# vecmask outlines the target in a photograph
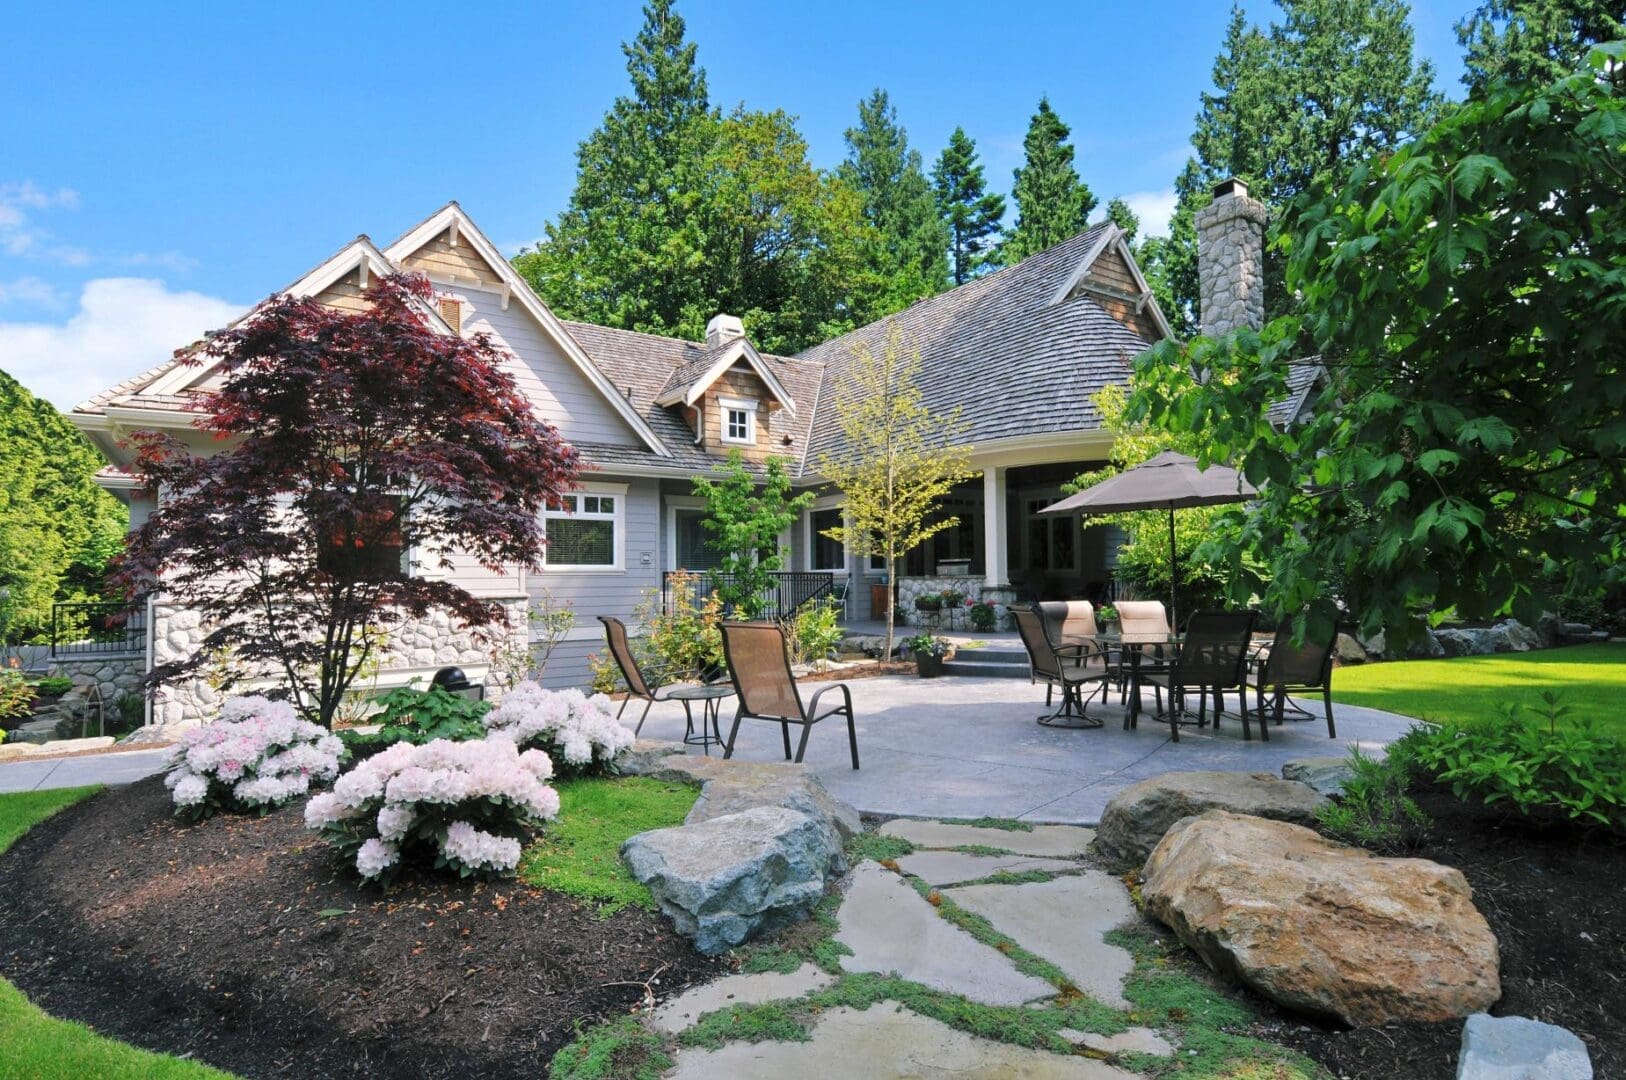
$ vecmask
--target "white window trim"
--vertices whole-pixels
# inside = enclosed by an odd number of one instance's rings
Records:
[[[677,558],[677,511],[682,510],[704,510],[706,505],[705,500],[697,497],[685,496],[665,496],[666,516],[665,571],[674,571],[680,569]]]
[[[719,396],[717,400],[720,412],[719,420],[721,441],[728,444],[755,446],[757,441],[757,413],[759,402],[748,399],[731,398]],[[731,437],[729,433],[729,411],[740,411],[746,414],[746,434],[745,438]]]
[[[615,495],[615,512],[610,516],[593,515],[586,520],[611,520],[613,524],[613,564],[607,566],[563,564],[553,563],[549,557],[549,547],[544,544],[543,559],[543,571],[545,575],[560,574],[620,574],[625,572],[626,514],[626,495],[629,485],[588,481],[567,494],[578,495]],[[542,522],[545,533],[549,512],[543,510]],[[567,517],[576,515],[560,515]]]
[[[817,511],[824,511],[844,508],[845,500],[843,496],[826,496],[815,500],[808,509],[803,511],[802,523],[804,546],[803,568],[810,572],[827,572],[840,575],[844,577],[850,575],[851,555],[846,544],[842,543],[842,564],[840,568],[834,569],[816,568],[814,564],[815,541],[817,537],[812,524],[813,514]],[[842,523],[844,528],[850,527],[850,520],[843,512]]]

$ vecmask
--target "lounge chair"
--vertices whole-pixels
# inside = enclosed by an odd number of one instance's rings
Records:
[[[1289,704],[1291,693],[1321,692],[1329,737],[1337,738],[1330,696],[1334,652],[1337,636],[1336,626],[1319,640],[1307,640],[1295,646],[1290,622],[1283,622],[1271,644],[1250,663],[1250,675],[1263,725],[1265,712],[1265,698],[1267,690],[1272,694],[1274,717],[1279,727],[1287,714],[1296,720],[1313,720],[1313,714],[1295,704]]]
[[[1223,692],[1232,689],[1237,690],[1245,740],[1251,738],[1245,681],[1253,625],[1257,617],[1255,612],[1200,611],[1192,616],[1187,633],[1177,655],[1165,668],[1141,673],[1141,680],[1155,687],[1169,690],[1169,716],[1172,740],[1178,742],[1188,692],[1196,688],[1202,696],[1197,724],[1203,724],[1208,693],[1212,692],[1215,700],[1214,723],[1218,728],[1223,705]],[[1268,727],[1261,716],[1261,737],[1268,742]]]
[[[1098,728],[1103,726],[1102,720],[1088,716],[1087,707],[1098,691],[1105,697],[1112,675],[1099,644],[1087,640],[1064,645],[1062,654],[1057,653],[1057,646],[1046,632],[1043,617],[1031,608],[1014,608],[1013,615],[1030,660],[1030,676],[1034,681],[1043,680],[1047,685],[1046,706],[1051,706],[1054,689],[1059,686],[1063,691],[1063,701],[1055,712],[1037,717],[1038,723],[1045,726],[1080,728]],[[1088,697],[1083,696],[1081,688],[1090,683],[1098,684]]]
[[[793,761],[801,764],[812,728],[820,720],[838,715],[846,717],[852,766],[855,770],[860,767],[851,691],[844,683],[829,683],[816,690],[804,707],[792,670],[783,630],[775,623],[723,622],[721,628],[725,658],[739,703],[730,733],[725,743],[724,758],[731,758],[743,718],[763,719],[781,724],[786,759],[791,760],[790,725],[803,727]],[[843,703],[820,711],[821,697],[832,691],[839,691]]]
[[[631,649],[626,628],[622,621],[613,617],[600,615],[596,617],[605,625],[607,645],[629,691],[617,714],[619,720],[632,699],[643,700],[645,704],[634,730],[638,734],[653,704],[667,699],[660,695],[685,681],[680,679],[664,679],[654,684],[646,678]]]

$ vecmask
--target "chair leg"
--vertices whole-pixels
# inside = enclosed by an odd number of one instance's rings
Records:
[[[1183,692],[1174,685],[1171,680],[1169,715],[1171,730],[1171,742],[1179,743],[1180,717],[1184,707]],[[1157,691],[1158,707],[1162,709],[1161,690],[1160,686]]]
[[[1261,732],[1261,739],[1264,743],[1269,741],[1269,724],[1268,719],[1261,711],[1258,715],[1259,725]],[[1245,732],[1248,724],[1248,709],[1247,696],[1245,692],[1239,692],[1241,714]]]
[[[1047,683],[1046,698],[1046,707],[1048,708],[1052,707],[1053,688],[1053,684]]]
[[[1324,705],[1328,726],[1329,738],[1336,738],[1336,731],[1330,695],[1330,686],[1323,689],[1323,695]]]
[[[800,737],[794,760],[798,764],[802,763],[813,725],[810,723],[804,723],[802,733]]]
[[[1247,709],[1246,694],[1242,693],[1240,696],[1242,700],[1240,711],[1240,715],[1243,732],[1244,741],[1249,741],[1251,738],[1249,716]],[[1262,720],[1261,727],[1266,726]]]
[[[1286,696],[1286,691],[1284,687],[1278,687],[1275,694],[1274,705],[1274,712],[1276,721],[1279,727],[1283,724],[1284,720]]]
[[[792,754],[789,731],[789,722],[781,720],[784,754],[786,760],[791,760]]]
[[[731,758],[735,747],[735,742],[741,723],[743,715],[743,706],[737,709],[728,739],[724,749],[723,759]]]
[[[1206,726],[1206,715],[1208,696],[1208,687],[1200,687],[1199,700],[1198,727]],[[1216,727],[1217,725],[1217,715],[1216,717]]]
[[[646,719],[653,703],[653,699],[647,699],[644,708],[635,727],[635,737],[641,732],[641,728]]]
[[[847,716],[847,723],[852,764],[854,770],[860,769],[855,724],[855,719],[852,712],[848,709]]]

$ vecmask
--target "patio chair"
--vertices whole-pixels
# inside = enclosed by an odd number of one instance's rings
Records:
[[[1052,643],[1059,645],[1091,644],[1098,633],[1094,605],[1087,601],[1046,601],[1035,605],[1042,619],[1045,632]]]
[[[632,651],[625,625],[620,619],[599,614],[598,619],[604,624],[608,648],[628,688],[628,693],[617,714],[618,721],[632,700],[643,700],[645,704],[634,730],[638,734],[653,704],[667,699],[660,696],[664,690],[668,692],[685,680],[669,679],[653,683],[646,678]]]
[[[1184,722],[1185,702],[1189,690],[1197,689],[1203,696],[1199,707],[1205,710],[1207,695],[1212,692],[1215,698],[1214,723],[1218,728],[1223,704],[1223,691],[1237,689],[1245,741],[1251,738],[1245,683],[1253,625],[1258,615],[1254,612],[1198,611],[1191,619],[1185,638],[1175,658],[1163,669],[1142,673],[1141,678],[1149,684],[1169,691],[1169,718],[1173,742],[1179,742],[1179,728]],[[1261,738],[1268,742],[1268,726],[1261,714]],[[1204,713],[1200,711],[1197,724],[1204,723]]]
[[[1012,612],[1030,662],[1030,678],[1034,681],[1043,680],[1046,684],[1046,707],[1051,706],[1054,688],[1061,687],[1064,699],[1055,712],[1037,717],[1037,723],[1046,726],[1081,728],[1101,728],[1104,722],[1088,716],[1087,707],[1098,691],[1105,697],[1112,674],[1098,644],[1088,640],[1069,644],[1078,650],[1077,655],[1058,655],[1055,644],[1047,633],[1040,613],[1031,608],[1015,608]],[[1082,687],[1090,683],[1098,684],[1086,699],[1082,694]]]
[[[1120,600],[1114,605],[1118,614],[1121,634],[1125,639],[1141,638],[1148,641],[1163,642],[1173,636],[1165,607],[1160,601]],[[1125,654],[1119,657],[1119,684],[1121,701],[1126,701],[1130,692],[1139,693],[1139,686],[1132,686],[1131,674],[1146,675],[1168,670],[1167,647],[1163,644],[1144,644],[1137,646],[1126,646]],[[1127,654],[1128,649],[1138,650],[1139,654],[1132,665]],[[1162,708],[1161,687],[1155,687],[1158,697],[1158,709]]]
[[[1307,640],[1295,646],[1290,621],[1278,629],[1272,642],[1251,660],[1249,673],[1255,693],[1262,726],[1265,722],[1265,698],[1267,689],[1273,697],[1274,717],[1279,727],[1287,715],[1296,720],[1313,720],[1314,714],[1290,701],[1292,693],[1321,692],[1329,738],[1337,738],[1330,696],[1334,653],[1337,637],[1336,626],[1320,640]]]
[[[851,690],[843,683],[829,683],[817,690],[805,706],[790,668],[790,659],[783,630],[775,623],[723,622],[721,628],[725,658],[738,700],[738,708],[724,748],[724,759],[731,758],[742,719],[753,718],[777,722],[781,726],[786,760],[791,760],[790,725],[801,725],[802,731],[793,761],[802,763],[813,725],[832,716],[845,716],[853,770],[860,768]],[[821,710],[821,697],[832,691],[839,691],[843,703]]]

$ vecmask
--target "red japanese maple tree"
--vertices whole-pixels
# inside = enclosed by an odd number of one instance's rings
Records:
[[[502,604],[476,597],[452,581],[413,573],[408,553],[419,567],[450,567],[448,551],[465,552],[491,568],[538,565],[543,543],[539,512],[575,484],[578,456],[550,424],[536,416],[502,365],[505,353],[487,336],[449,334],[428,312],[434,290],[422,276],[400,275],[375,279],[364,311],[340,311],[308,298],[274,296],[241,324],[212,336],[199,354],[219,361],[224,384],[200,399],[197,426],[224,444],[214,454],[198,455],[174,438],[147,431],[134,436],[137,472],[160,497],[158,509],[129,537],[118,575],[127,589],[151,588],[200,614],[210,631],[192,655],[154,669],[152,683],[172,682],[229,655],[236,676],[276,671],[303,713],[326,726],[393,626],[438,609],[487,637],[506,620]]]

